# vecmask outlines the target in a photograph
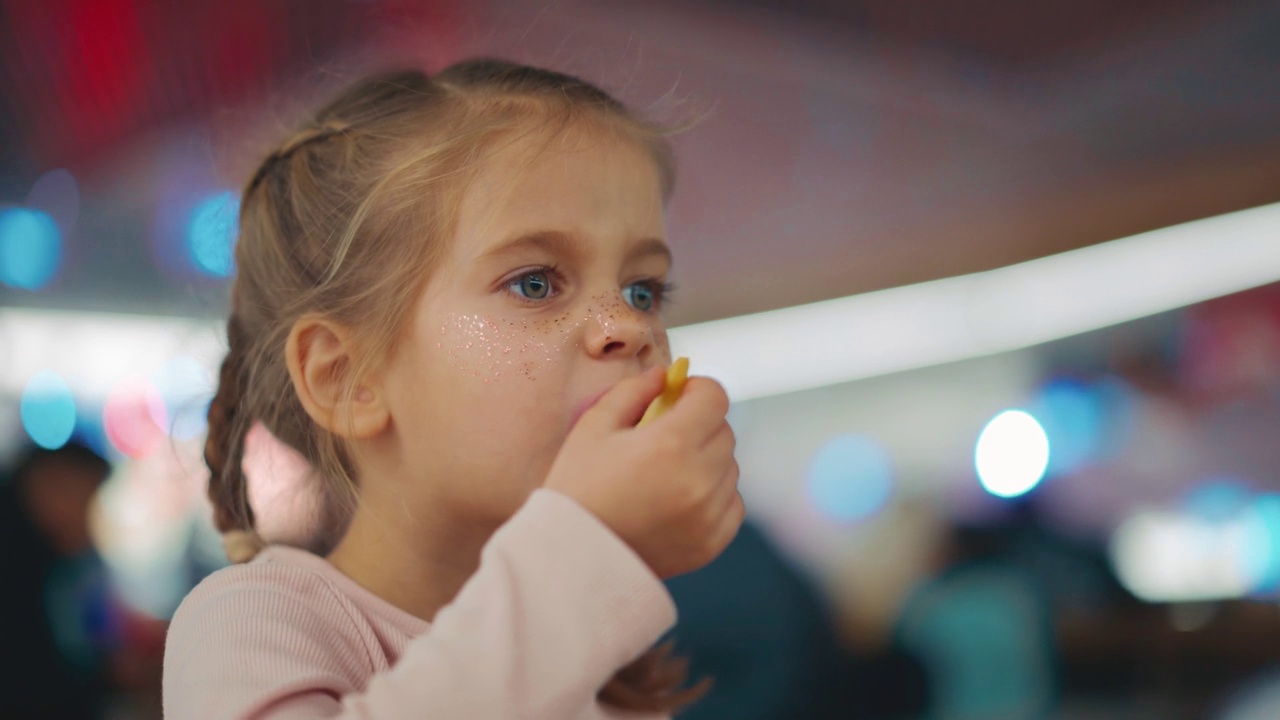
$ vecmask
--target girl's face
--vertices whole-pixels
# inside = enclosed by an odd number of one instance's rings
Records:
[[[385,377],[394,436],[405,464],[398,492],[410,506],[442,508],[461,519],[503,523],[541,483],[578,415],[612,385],[649,367],[671,362],[665,327],[660,315],[671,262],[665,239],[662,195],[657,165],[637,142],[601,133],[569,132],[548,143],[545,135],[532,134],[494,150],[463,197],[455,236],[416,306],[411,322]]]

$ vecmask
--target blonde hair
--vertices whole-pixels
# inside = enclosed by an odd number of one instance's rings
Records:
[[[285,361],[285,344],[295,322],[308,314],[319,314],[348,328],[357,356],[343,379],[350,397],[364,372],[393,353],[414,298],[421,293],[453,229],[460,199],[486,152],[500,136],[540,128],[558,132],[579,121],[593,122],[628,133],[650,151],[662,177],[664,197],[670,197],[675,168],[665,129],[637,116],[602,90],[569,75],[492,59],[477,59],[454,64],[434,76],[411,70],[381,74],[356,82],[321,109],[264,160],[243,189],[228,331],[229,350],[220,370],[218,390],[210,407],[205,459],[211,473],[208,491],[230,560],[246,562],[261,548],[242,466],[246,434],[256,421],[310,462],[327,498],[318,525],[326,530],[308,549],[324,554],[341,538],[356,503],[357,478],[349,449],[306,414],[292,386]],[[670,711],[705,693],[705,682],[686,690],[687,662],[670,658],[670,647],[663,645],[623,669],[601,692],[601,699],[624,709]]]

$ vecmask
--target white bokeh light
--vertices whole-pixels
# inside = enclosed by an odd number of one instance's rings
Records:
[[[1010,498],[1024,494],[1036,486],[1044,476],[1048,466],[1050,450],[1047,434],[1039,422],[1029,413],[1019,410],[1008,410],[999,414],[989,422],[980,435],[975,452],[975,466],[982,486],[990,493],[999,497]]]

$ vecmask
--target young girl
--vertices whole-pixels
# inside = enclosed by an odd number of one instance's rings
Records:
[[[669,352],[661,311],[671,259],[664,237],[664,207],[673,183],[671,154],[661,132],[598,89],[572,77],[488,59],[457,64],[432,77],[409,71],[375,77],[353,85],[266,159],[244,190],[226,358],[212,407],[206,453],[215,518],[235,565],[206,579],[187,597],[170,626],[163,683],[167,718],[598,718],[667,715],[702,690],[685,688],[685,666],[653,646],[674,623],[674,607],[661,581],[711,561],[734,537],[743,516],[726,394],[711,379],[691,378],[675,407],[650,424],[636,424],[661,389]],[[326,491],[325,531],[307,549],[262,545],[241,468],[245,433],[258,422],[307,458]]]

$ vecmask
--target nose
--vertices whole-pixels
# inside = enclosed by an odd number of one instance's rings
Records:
[[[618,294],[609,299],[594,303],[588,314],[585,342],[587,351],[593,358],[627,357],[645,360],[655,352],[655,333],[652,320],[626,303]]]

